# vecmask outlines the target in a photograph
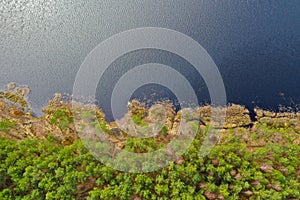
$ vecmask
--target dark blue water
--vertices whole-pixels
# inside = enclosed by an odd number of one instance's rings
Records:
[[[256,106],[276,110],[280,104],[295,107],[300,101],[300,1],[296,0],[283,1],[279,0],[254,1],[219,1],[213,0],[201,1],[197,0],[191,1],[151,1],[147,0],[135,1],[112,2],[108,0],[98,0],[69,2],[65,0],[39,1],[22,1],[14,2],[6,0],[0,2],[0,86],[12,81],[30,86],[32,90],[31,101],[37,112],[56,92],[71,93],[76,74],[85,57],[95,46],[109,37],[122,31],[134,28],[148,26],[163,27],[179,31],[198,41],[208,52],[214,60],[223,77],[229,102],[244,104],[249,108]],[[112,64],[111,70],[107,72],[107,85],[113,85],[116,78],[125,70],[133,66],[150,61],[155,61],[172,66],[189,78],[200,100],[204,102],[209,102],[209,98],[205,84],[201,78],[193,73],[193,70],[186,61],[165,52],[155,51],[141,51],[121,57]],[[103,98],[102,92],[109,95],[110,91],[103,91],[99,87],[98,94],[99,99]],[[107,100],[102,100],[104,108],[108,105]],[[136,96],[143,95],[142,89]],[[172,97],[169,92],[161,92]],[[155,91],[159,94],[162,88]]]

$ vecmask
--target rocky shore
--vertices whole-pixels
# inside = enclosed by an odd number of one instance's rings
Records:
[[[0,137],[16,140],[20,140],[26,138],[35,138],[44,139],[51,135],[60,142],[64,144],[69,144],[78,139],[78,135],[73,115],[71,102],[62,101],[62,94],[55,94],[53,99],[43,108],[43,117],[35,117],[30,112],[30,107],[26,100],[30,90],[23,86],[17,86],[11,83],[6,90],[0,92]],[[158,130],[157,134],[163,132],[165,134],[159,134],[159,139],[169,141],[176,133],[183,112],[188,113],[192,119],[201,119],[200,128],[203,129],[210,124],[211,112],[212,108],[208,105],[189,109],[182,109],[176,113],[172,106],[166,102],[162,102],[148,108],[142,103],[134,99],[133,101],[128,103],[128,113],[121,119],[109,123],[105,121],[105,116],[101,109],[94,106],[87,108],[97,115],[97,120],[111,136],[116,143],[121,142],[117,139],[120,135],[127,136],[129,132],[132,137],[137,129],[128,125],[131,119],[140,127],[146,126],[153,120],[163,121],[160,127],[150,127]],[[222,130],[222,134],[226,134],[230,132],[238,132],[237,135],[243,135],[243,140],[248,140],[249,146],[255,146],[264,145],[267,141],[256,140],[251,142],[250,136],[252,132],[256,132],[261,133],[262,127],[279,130],[269,137],[269,139],[279,143],[285,143],[285,140],[280,132],[280,130],[288,130],[289,134],[294,140],[293,142],[300,145],[300,141],[299,137],[300,131],[300,112],[274,112],[256,108],[255,110],[256,120],[252,121],[248,110],[244,106],[230,103],[226,109],[226,118],[223,127],[217,127]]]

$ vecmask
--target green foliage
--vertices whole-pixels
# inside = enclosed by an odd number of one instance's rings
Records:
[[[92,124],[96,129],[98,132],[103,132],[104,131],[106,133],[110,133],[110,131],[106,124],[100,121],[100,120],[98,121],[92,123],[94,124]]]
[[[71,111],[63,109],[53,110],[52,117],[50,119],[50,124],[57,124],[57,125],[60,129],[64,131],[65,130],[69,127],[72,122],[74,122],[74,118],[72,116]]]
[[[2,131],[6,133],[8,133],[10,129],[14,128],[16,124],[16,123],[15,121],[11,121],[7,119],[3,119],[5,120],[0,121],[0,131]]]
[[[168,132],[168,127],[167,126],[163,126],[161,130],[161,132],[163,136],[167,136]]]
[[[132,116],[132,121],[136,124],[140,126],[148,126],[148,123],[143,120],[143,117],[137,114],[136,114]]]
[[[153,138],[138,138],[130,137],[126,139],[125,149],[132,152],[141,153],[149,152],[157,150],[160,148],[161,148],[162,145],[158,144]]]
[[[0,138],[0,199],[115,199],[132,199],[136,198],[147,199],[206,199],[208,194],[220,199],[300,199],[299,163],[300,147],[293,143],[281,145],[271,143],[249,150],[246,143],[240,142],[240,138],[230,133],[222,137],[223,143],[215,146],[206,157],[198,157],[198,153],[201,147],[204,136],[207,130],[198,131],[194,140],[187,151],[181,157],[181,161],[172,162],[164,168],[155,172],[135,174],[125,173],[109,168],[98,161],[88,152],[80,141],[75,141],[72,145],[64,146],[59,144],[49,136],[47,140],[28,139],[17,142]],[[128,137],[124,146],[126,150],[140,153],[153,151],[162,147],[161,143],[152,138],[142,139]],[[57,119],[56,123],[69,113],[58,112],[52,116]],[[272,131],[268,130],[262,137],[269,137]],[[271,170],[262,170],[264,165],[271,166]],[[105,126],[97,123],[93,126]],[[140,164],[147,167],[147,163]],[[103,129],[106,127],[98,127]]]

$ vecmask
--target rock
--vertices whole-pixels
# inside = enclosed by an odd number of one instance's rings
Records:
[[[271,173],[273,171],[273,167],[270,165],[266,163],[265,164],[261,164],[260,169],[261,171],[267,173]]]
[[[234,169],[230,171],[230,175],[233,176],[235,176],[237,174],[237,170]]]
[[[12,116],[17,117],[22,117],[24,114],[25,113],[20,110],[17,110],[12,108],[12,110],[11,108],[9,112]]]
[[[297,114],[292,112],[278,112],[280,113],[276,113],[276,118],[291,118],[289,119],[297,117]]]
[[[211,171],[207,174],[210,176],[214,176],[214,172]]]
[[[166,106],[165,107],[166,113],[166,119],[165,126],[169,129],[167,130],[171,130],[174,122],[174,120],[176,113],[174,109],[171,104],[167,103],[166,103],[162,105]]]
[[[243,193],[247,196],[248,196],[248,197],[253,195],[253,192],[250,190],[248,190]]]
[[[175,152],[173,148],[172,150],[172,147],[169,145],[167,145],[166,148],[166,155],[170,157],[174,157],[175,156]]]
[[[260,109],[255,109],[256,117],[258,121],[258,123],[261,123],[269,127],[278,129],[281,128],[292,128],[297,132],[299,133],[300,131],[300,119],[299,114],[291,111],[287,112],[288,111],[276,113],[275,112],[267,111]]]
[[[133,100],[130,102],[128,102],[128,106],[129,114],[130,112],[131,116],[136,115],[141,116],[139,117],[144,118],[146,116],[147,110],[145,106],[146,105],[144,105],[137,100]]]
[[[241,174],[239,173],[235,176],[236,180],[241,180],[242,178]]]
[[[118,128],[111,128],[110,131],[111,132],[113,136],[117,137],[121,137],[122,135],[122,130]]]
[[[16,83],[14,82],[10,82],[12,83],[7,84],[7,89],[11,91],[15,89],[16,87]]]
[[[273,127],[278,128],[282,128],[289,127],[290,125],[289,120],[291,120],[287,117],[280,117],[282,118],[277,118],[273,119]]]
[[[216,167],[220,164],[219,163],[217,159],[213,159],[212,162],[213,166]]]
[[[159,122],[163,124],[165,123],[166,119],[166,110],[163,105],[157,104],[153,105],[152,105],[148,111],[148,117],[150,121],[155,122]]]
[[[244,106],[234,104],[230,104],[226,109],[224,108],[215,108],[216,113],[220,113],[220,117],[226,110],[226,116],[224,125],[218,123],[220,123],[221,122],[216,121],[215,128],[226,128],[224,129],[232,128],[248,126],[252,123],[251,118],[250,120],[249,110],[244,107]],[[211,122],[211,118],[212,106],[203,106],[198,108],[198,111],[201,118],[206,124]]]
[[[76,188],[79,194],[82,194],[91,190],[95,187],[96,178],[92,176],[90,177],[89,177],[83,182],[78,183],[76,186]],[[82,199],[81,197],[80,199]]]
[[[259,122],[266,125],[272,125],[273,122],[271,117],[263,117],[259,119]]]
[[[207,190],[207,191],[204,192],[205,197],[209,199],[209,200],[213,200],[217,198],[217,194],[211,192]]]
[[[268,189],[272,188],[272,184],[268,183],[266,186],[267,190]]]
[[[224,128],[231,128],[240,127],[249,126],[252,122],[249,115],[249,110],[244,107],[244,106],[233,104],[231,104],[228,108],[227,106],[226,116],[226,120]]]
[[[258,120],[264,116],[264,114],[263,110],[259,109],[260,108],[255,108],[254,111],[256,115],[256,119],[258,119]]]
[[[62,100],[62,94],[60,93],[56,93],[55,92],[54,97],[52,100],[53,104],[55,102],[56,103],[60,103]]]
[[[207,106],[209,105],[206,106],[202,106],[198,108],[198,111],[201,118],[206,124],[210,122],[211,114],[211,106]]]
[[[30,88],[26,85],[21,85],[17,87],[17,93],[25,97],[27,97],[30,93],[31,92]]]
[[[287,144],[288,142],[283,136],[281,133],[275,133],[270,137],[270,141],[275,144]]]
[[[220,194],[218,194],[217,199],[220,200],[224,200],[224,195]]]
[[[280,171],[284,173],[287,173],[289,171],[288,168],[284,167],[285,166],[281,166],[277,169]]]
[[[0,108],[3,109],[6,107],[6,102],[0,100]]]
[[[276,116],[276,113],[271,111],[264,110],[259,108],[255,108],[254,111],[256,115],[256,117],[258,120],[263,117],[270,117],[272,118]]]
[[[282,189],[283,188],[279,185],[272,185],[272,188],[276,190],[277,191],[281,191]]]
[[[257,180],[255,180],[251,182],[251,185],[255,187],[259,186],[260,184],[261,183]]]
[[[33,137],[45,139],[46,137],[49,133],[47,131],[45,126],[44,126],[40,123],[34,123],[28,127],[30,127],[30,129],[31,133],[35,136]]]
[[[182,165],[184,161],[183,157],[181,156],[174,162],[177,164]]]
[[[200,182],[199,185],[200,188],[202,189],[206,187],[208,185],[204,182]]]
[[[264,116],[268,117],[272,117],[272,118],[276,116],[276,113],[271,111],[264,110],[263,113]]]

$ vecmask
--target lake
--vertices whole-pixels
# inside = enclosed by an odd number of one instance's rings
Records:
[[[284,1],[275,0],[261,1],[209,1],[190,0],[184,1],[151,1],[147,0],[115,2],[107,0],[73,1],[59,0],[23,0],[17,1],[5,0],[0,2],[0,84],[3,88],[9,81],[29,85],[32,91],[30,99],[34,112],[39,113],[41,108],[57,92],[71,94],[76,75],[85,57],[100,43],[113,35],[126,30],[141,27],[162,27],[175,30],[185,34],[197,41],[205,48],[218,67],[224,81],[228,102],[243,104],[252,109],[257,106],[267,109],[277,110],[279,105],[296,108],[300,101],[300,1],[296,0]],[[201,103],[209,103],[209,96],[205,83],[200,76],[194,73],[192,68],[188,62],[178,56],[160,50],[140,50],[120,57],[111,65],[106,77],[102,80],[107,87],[98,87],[97,96],[100,100],[103,93],[109,94],[113,86],[121,75],[119,69],[129,68],[149,62],[156,62],[171,66],[189,79]],[[174,95],[165,88],[154,85],[140,88],[133,96],[138,97],[147,97],[149,91],[154,93],[161,97],[169,97],[174,100]],[[109,103],[107,99],[102,104],[103,108],[109,111]]]

